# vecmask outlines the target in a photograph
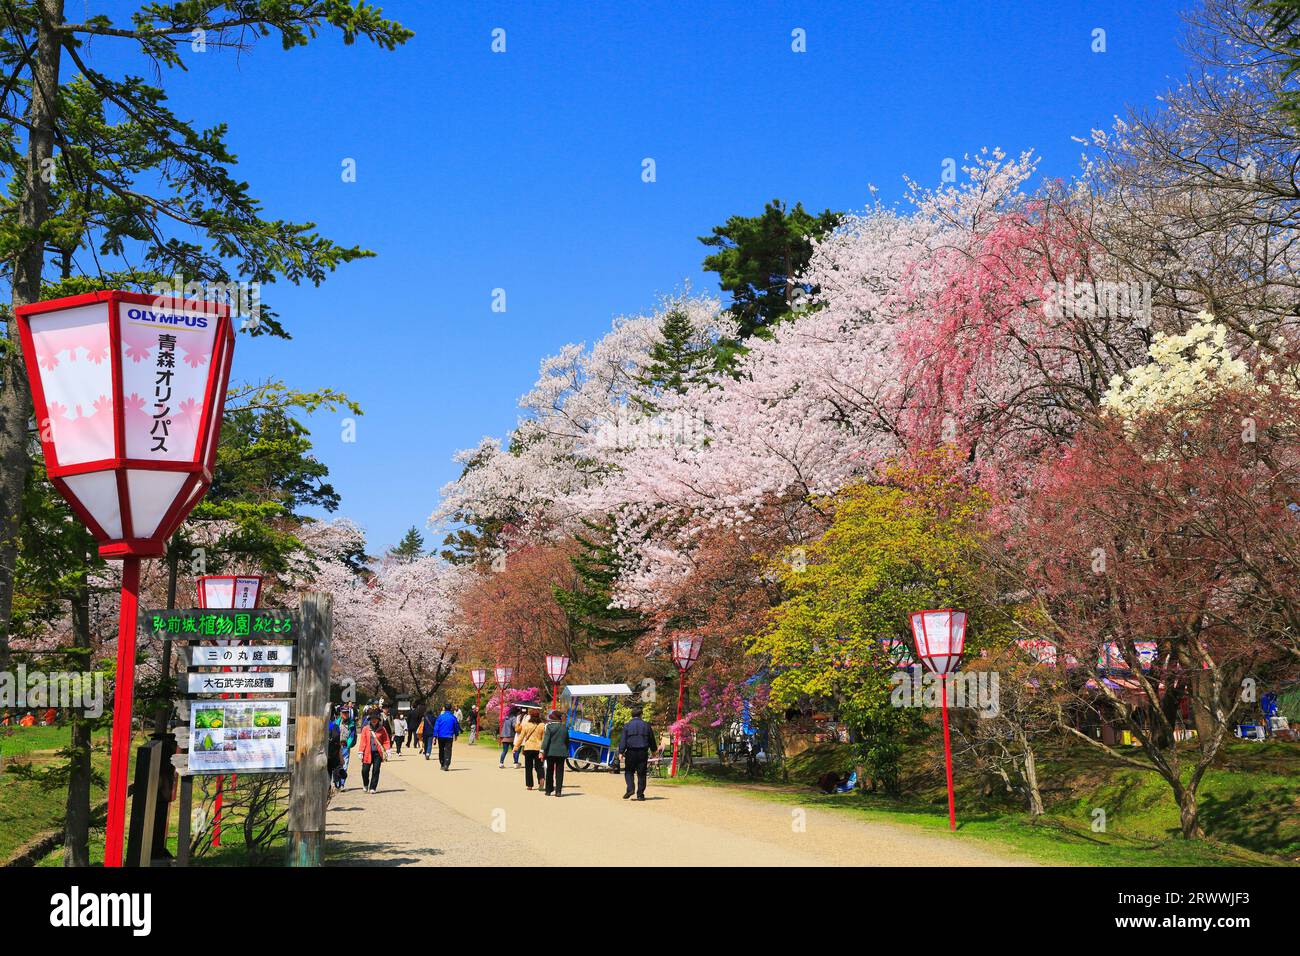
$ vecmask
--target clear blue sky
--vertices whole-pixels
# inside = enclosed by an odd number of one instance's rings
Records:
[[[712,290],[697,239],[733,213],[753,214],[775,196],[813,208],[861,209],[874,182],[887,203],[900,197],[903,175],[937,184],[943,160],[986,146],[1040,151],[1045,174],[1070,176],[1081,148],[1069,138],[1108,123],[1126,103],[1148,103],[1184,70],[1178,10],[1194,1],[1041,2],[711,2],[590,4],[388,0],[384,11],[417,31],[414,40],[392,54],[330,38],[285,54],[273,38],[246,55],[185,53],[192,72],[167,78],[176,111],[203,124],[227,121],[241,174],[273,215],[314,221],[333,239],[374,249],[379,257],[345,267],[318,288],[268,287],[263,293],[295,336],[292,342],[240,337],[235,377],[281,374],[297,387],[342,387],[364,406],[355,444],[342,443],[337,415],[313,421],[315,444],[344,500],[342,511],[368,529],[372,553],[392,544],[412,523],[423,528],[441,485],[456,476],[453,451],[510,430],[541,358],[568,342],[596,339],[616,314],[640,311],[685,282]],[[491,53],[491,30],[507,30],[507,53]],[[490,311],[492,289],[506,289],[508,312]],[[806,29],[807,53],[791,52],[791,30]],[[657,183],[640,181],[644,157],[657,161]],[[1106,53],[1090,52],[1094,28],[1106,30]],[[357,182],[341,181],[343,159],[356,159]]]

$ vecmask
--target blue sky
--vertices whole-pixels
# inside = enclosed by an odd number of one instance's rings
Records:
[[[423,527],[441,485],[457,475],[453,452],[510,429],[541,358],[571,341],[593,341],[617,314],[640,312],[687,281],[700,290],[716,288],[697,239],[732,214],[754,214],[776,197],[818,208],[861,209],[873,182],[887,203],[901,196],[903,175],[936,185],[944,159],[989,146],[1039,151],[1045,175],[1070,176],[1081,148],[1069,138],[1105,124],[1127,103],[1147,104],[1184,70],[1179,10],[1192,2],[850,2],[520,3],[388,0],[384,12],[416,30],[416,38],[392,54],[328,38],[286,54],[272,38],[248,53],[185,53],[190,72],[166,78],[174,110],[202,124],[227,122],[239,172],[273,216],[315,221],[330,238],[376,250],[378,258],[344,267],[320,287],[267,286],[263,298],[282,315],[294,341],[239,338],[234,377],[283,376],[297,387],[341,387],[364,406],[354,444],[343,443],[338,415],[313,420],[314,442],[344,500],[342,511],[367,529],[373,553],[391,544],[412,524]],[[492,29],[506,30],[506,53],[490,52]],[[791,52],[793,29],[806,30],[807,53]],[[657,182],[641,182],[644,157],[656,160]],[[506,289],[507,312],[490,310],[494,288]],[[1092,53],[1092,30],[1105,29],[1106,52]],[[356,160],[357,182],[342,182],[342,162]]]

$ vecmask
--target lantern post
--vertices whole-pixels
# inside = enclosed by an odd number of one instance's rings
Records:
[[[918,657],[928,670],[940,677],[941,687],[946,772],[950,823],[950,830],[955,831],[955,807],[946,677],[956,669],[963,653],[967,621],[966,612],[950,610],[926,610],[912,613],[910,619]]]
[[[257,575],[240,576],[232,575],[206,575],[198,578],[196,582],[197,601],[198,607],[227,609],[244,608],[256,608],[259,604],[263,578]],[[214,807],[213,833],[211,844],[215,849],[220,847],[225,775],[218,775]],[[232,789],[236,785],[237,775],[231,774]]]
[[[671,643],[672,657],[679,670],[679,689],[676,724],[681,722],[687,670],[698,658],[702,640],[699,636],[674,638]],[[673,734],[673,756],[670,775],[675,777],[678,760],[678,751],[680,736],[680,729]]]
[[[124,842],[141,559],[163,556],[167,540],[210,486],[235,339],[225,304],[108,290],[18,306],[15,316],[48,478],[96,540],[102,558],[123,562],[104,866],[121,866]]]
[[[557,655],[546,655],[545,660],[546,672],[553,685],[553,696],[552,711],[558,707],[558,692],[559,682],[565,677],[570,661],[567,656]]]
[[[513,668],[508,666],[495,666],[494,671],[494,677],[499,690],[499,718],[498,741],[500,738],[504,723],[506,705],[505,700],[505,691],[512,679],[513,673]]]
[[[471,668],[471,680],[476,689],[475,720],[475,738],[479,732],[479,723],[481,711],[481,689],[486,682],[487,676],[487,672],[485,668]]]

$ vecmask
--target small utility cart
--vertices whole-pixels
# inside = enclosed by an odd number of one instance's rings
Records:
[[[619,697],[630,696],[635,692],[626,684],[566,685],[561,696],[561,701],[567,712],[566,725],[569,735],[569,756],[566,762],[568,767],[575,771],[594,770],[619,771],[619,758],[611,737],[613,713]]]

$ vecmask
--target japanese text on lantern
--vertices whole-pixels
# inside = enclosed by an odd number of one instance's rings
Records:
[[[154,419],[151,433],[154,443],[151,451],[168,451],[166,441],[170,424],[172,384],[174,365],[176,336],[162,332],[158,338],[158,345],[156,363]]]

